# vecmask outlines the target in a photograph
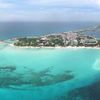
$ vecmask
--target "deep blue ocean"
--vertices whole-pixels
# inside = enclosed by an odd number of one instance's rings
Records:
[[[55,33],[70,31],[73,31],[81,29],[85,29],[89,27],[93,27],[99,25],[100,25],[100,22],[0,22],[0,39],[8,39],[10,38],[27,36],[40,35]],[[97,37],[100,37],[100,30],[97,30],[97,31],[85,33],[88,34],[93,35]]]

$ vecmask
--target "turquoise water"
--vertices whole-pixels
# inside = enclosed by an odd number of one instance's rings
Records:
[[[2,44],[0,46],[0,99],[3,100],[59,100],[60,96],[64,94],[66,92],[68,92],[76,88],[83,87],[91,84],[96,81],[98,81],[98,78],[100,74],[100,50],[98,49],[89,49],[81,48],[83,49],[75,48],[48,48],[36,48],[38,49],[32,48],[22,48],[12,47],[8,45]],[[63,98],[60,100],[64,100]]]

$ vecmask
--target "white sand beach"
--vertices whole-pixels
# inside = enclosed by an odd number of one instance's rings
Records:
[[[48,48],[53,49],[63,49],[61,48],[72,49],[70,48],[75,49],[100,49],[100,47],[95,47],[97,46],[93,47],[89,47],[81,46],[80,47],[74,46],[73,47],[71,46],[63,47],[59,46],[53,47],[47,47],[43,46],[39,47],[27,46],[21,46],[23,47],[19,46],[15,46],[14,44],[9,44],[9,46],[19,48],[45,48],[50,49]]]

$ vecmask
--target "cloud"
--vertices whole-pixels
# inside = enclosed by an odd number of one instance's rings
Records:
[[[100,0],[95,0],[95,2],[99,7],[100,5]]]
[[[14,7],[13,4],[10,3],[0,2],[0,7],[1,9]]]
[[[79,21],[77,20],[81,21],[84,20],[82,21],[88,20],[95,21],[99,20],[100,22],[100,0],[14,0],[0,0],[0,20],[18,20],[29,21],[27,20],[36,21]]]
[[[91,6],[91,4],[92,4],[96,1],[94,0],[29,0],[25,2],[35,5],[39,6],[37,5],[46,6],[54,6],[52,5],[57,6],[63,6],[61,5],[66,6],[77,6],[75,7],[81,6],[79,7],[84,6],[86,5]]]
[[[72,12],[67,12],[66,14],[66,11],[62,11],[61,9],[61,11],[55,10],[53,12],[46,10],[48,11],[44,11],[45,10],[41,11],[34,11],[33,13],[30,11],[22,11],[11,13],[7,13],[0,15],[0,19],[2,19],[2,21],[98,21],[100,17],[100,13],[94,12],[88,12],[90,13],[86,12],[76,12],[78,11]]]

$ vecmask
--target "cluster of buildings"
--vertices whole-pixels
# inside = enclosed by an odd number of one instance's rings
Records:
[[[77,33],[70,32],[68,33],[64,33],[64,36],[62,37],[65,37],[65,46],[69,46],[67,45],[74,46],[96,46],[98,44],[98,40],[94,37],[88,35]]]

